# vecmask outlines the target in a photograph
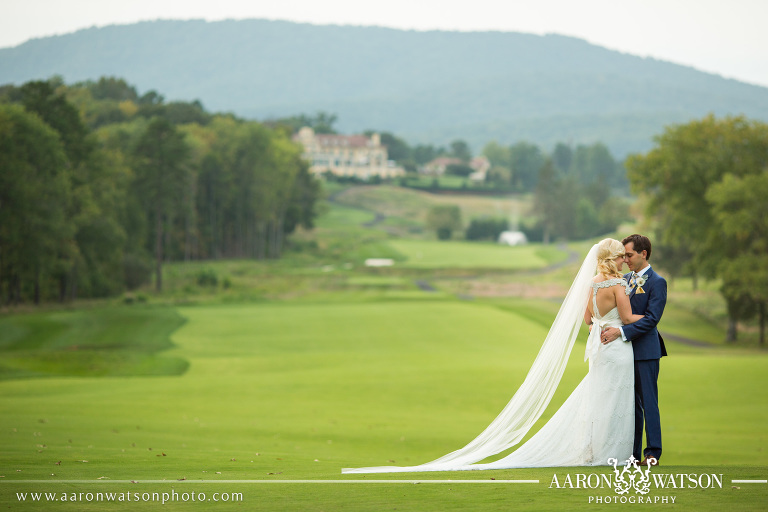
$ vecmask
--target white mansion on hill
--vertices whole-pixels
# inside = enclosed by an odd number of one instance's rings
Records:
[[[365,180],[375,176],[386,178],[403,176],[405,172],[403,168],[396,166],[393,162],[388,160],[387,148],[381,144],[379,134],[374,133],[370,138],[364,135],[347,135],[315,134],[313,129],[309,127],[302,127],[293,139],[304,146],[304,156],[310,163],[310,172],[317,174],[328,172],[340,176],[357,177]]]

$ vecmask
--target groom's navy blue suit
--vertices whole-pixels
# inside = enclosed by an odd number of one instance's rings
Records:
[[[635,362],[635,430],[633,454],[639,461],[642,455],[660,458],[662,450],[660,417],[658,403],[658,389],[659,361],[661,357],[667,355],[663,340],[657,329],[657,325],[663,313],[667,298],[667,282],[650,268],[643,275],[646,281],[642,288],[645,293],[638,293],[637,287],[633,288],[630,294],[630,303],[633,314],[644,315],[644,318],[634,323],[622,326],[622,330],[627,340],[632,342]],[[642,450],[643,431],[644,421],[647,436],[645,454]],[[625,279],[631,280],[632,273],[625,274]]]

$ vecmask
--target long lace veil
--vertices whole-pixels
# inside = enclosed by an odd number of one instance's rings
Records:
[[[342,473],[380,473],[465,470],[476,469],[471,465],[517,445],[543,413],[550,401],[561,379],[583,319],[592,280],[597,269],[597,243],[590,250],[580,268],[565,298],[542,346],[523,383],[502,411],[485,430],[466,446],[428,463],[415,466],[388,466],[342,469]]]

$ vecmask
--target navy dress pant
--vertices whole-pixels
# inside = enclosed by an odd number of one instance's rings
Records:
[[[659,358],[650,360],[635,360],[635,430],[633,452],[634,457],[639,460],[649,456],[660,458],[662,450],[660,416],[658,402],[658,392]],[[644,453],[642,448],[643,442],[643,434],[644,424],[646,433],[646,447]]]

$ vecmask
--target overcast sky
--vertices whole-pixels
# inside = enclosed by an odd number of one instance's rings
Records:
[[[641,56],[651,56],[755,84],[768,86],[768,0],[474,0],[470,1],[422,0],[385,0],[377,2],[357,0],[219,0],[204,3],[189,0],[0,0],[0,48],[18,45],[31,38],[67,33],[82,28],[157,19],[202,19],[211,20],[257,18],[277,19],[324,24],[374,25],[417,30],[437,29],[471,31],[493,30],[564,34],[581,38],[602,46]]]

